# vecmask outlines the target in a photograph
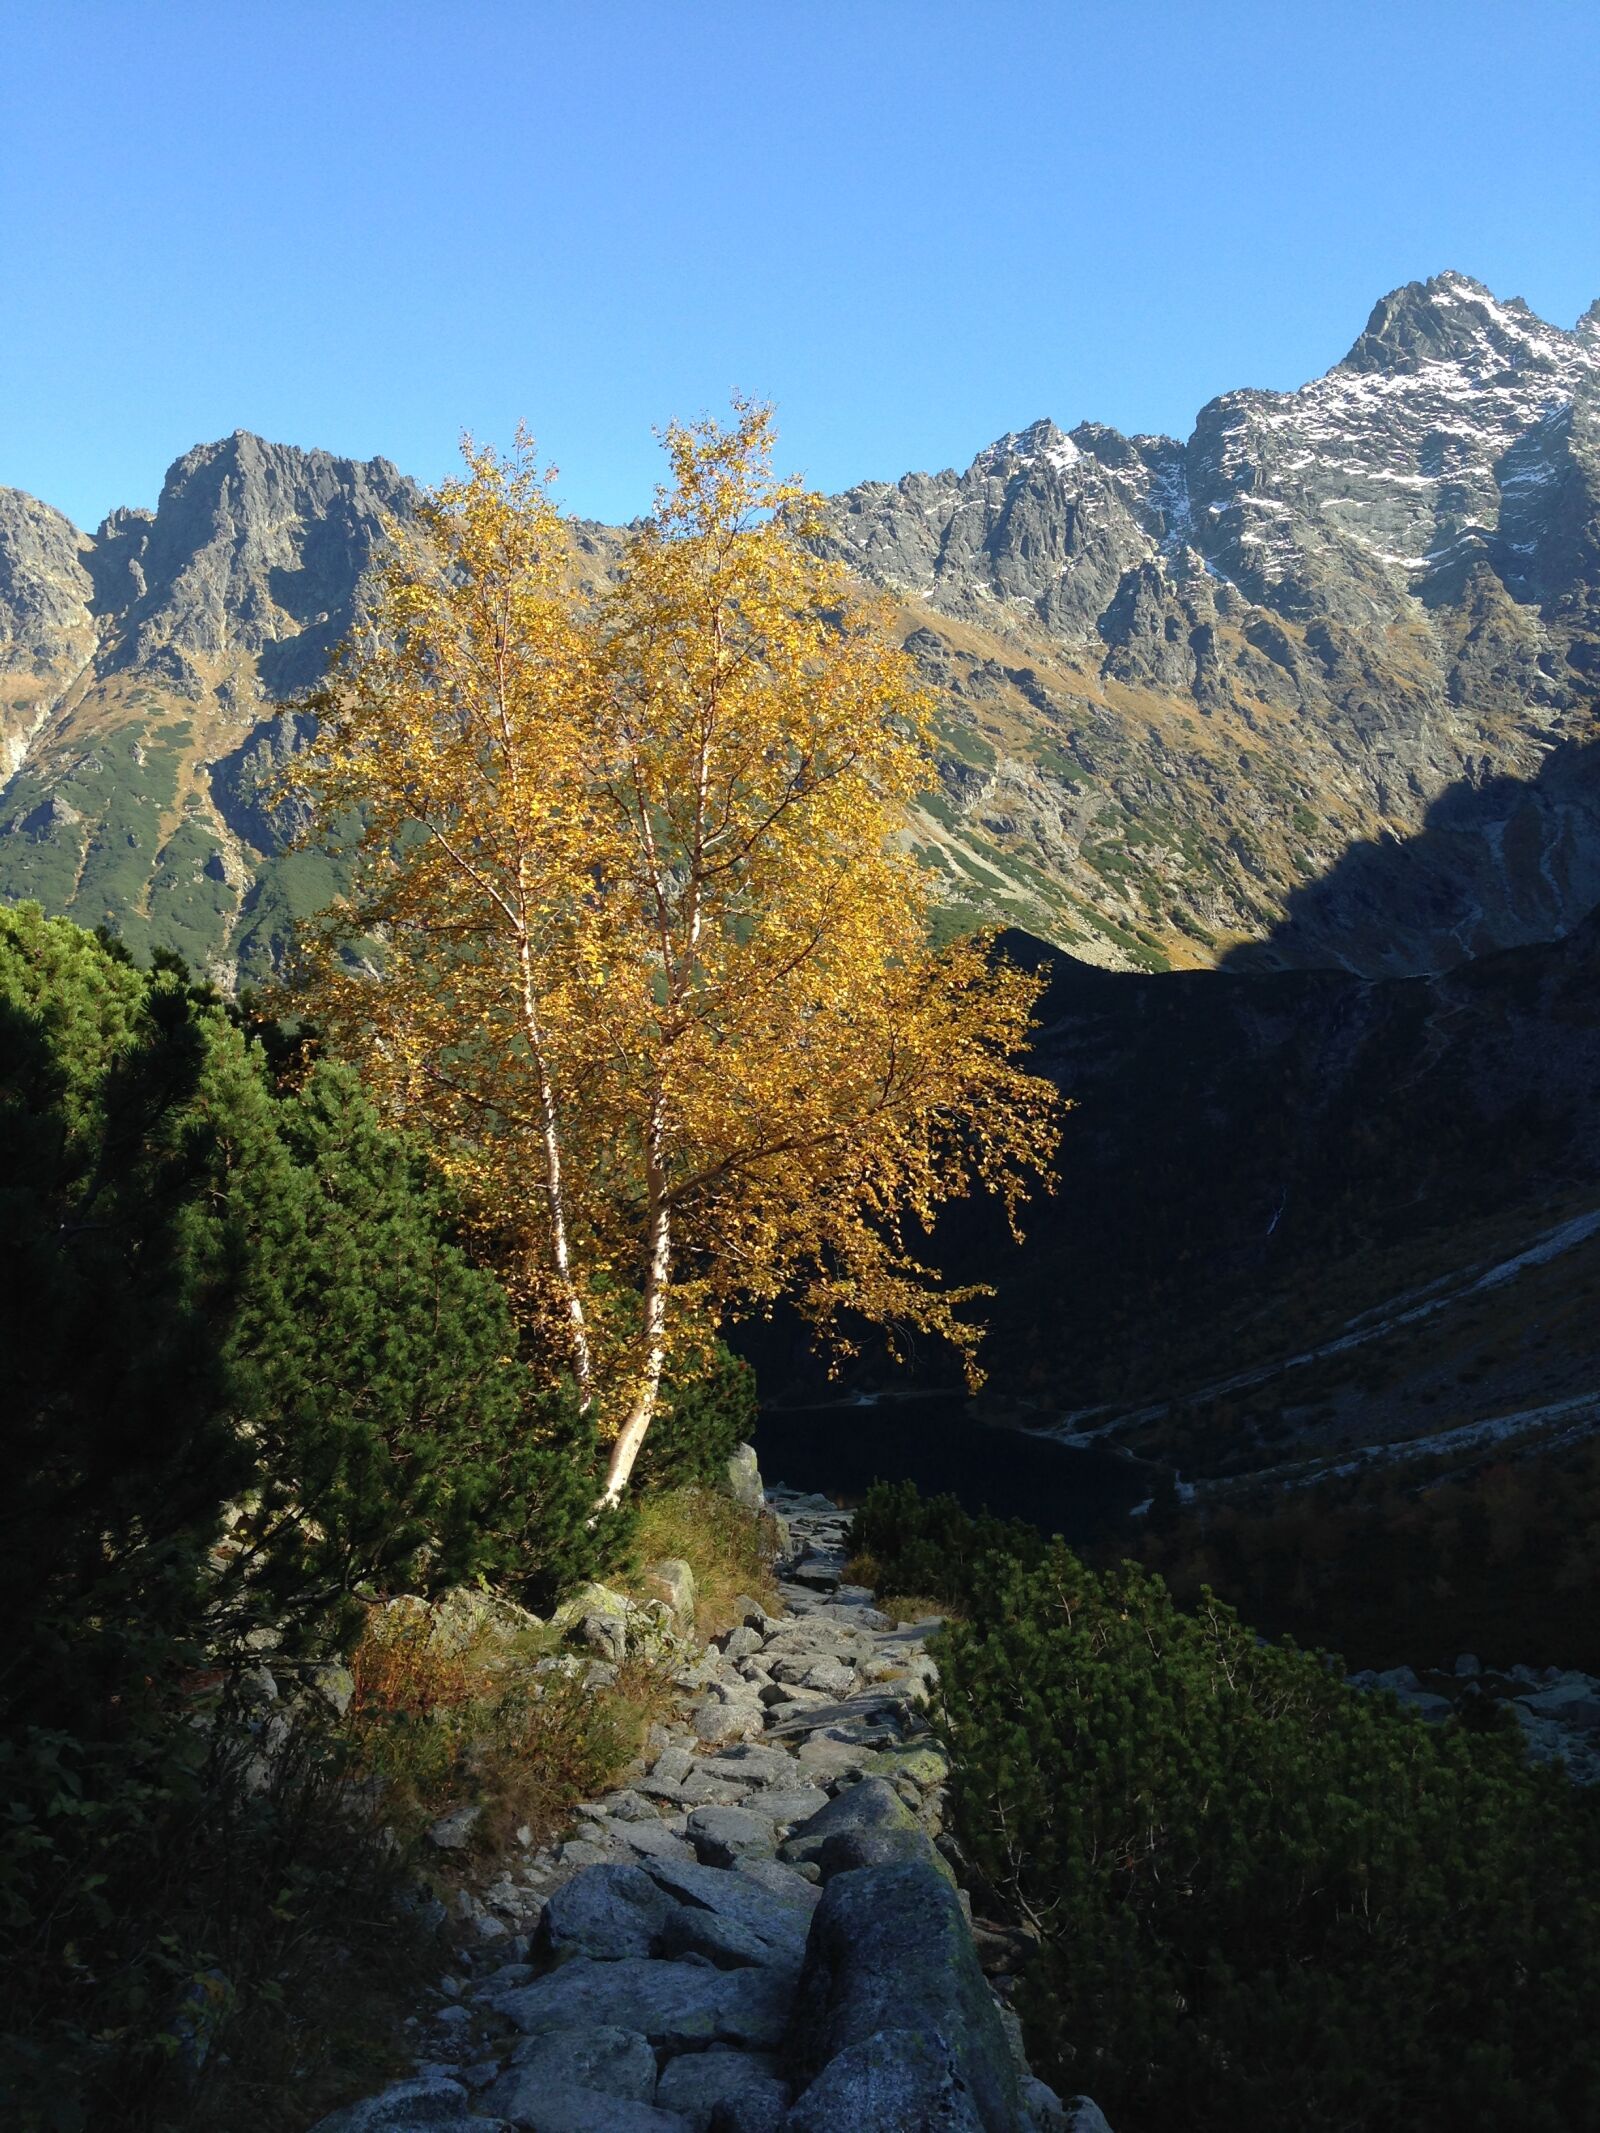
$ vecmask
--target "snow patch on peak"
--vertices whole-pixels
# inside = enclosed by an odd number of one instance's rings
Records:
[[[1083,456],[1077,445],[1048,418],[1041,418],[1020,432],[1008,433],[978,454],[973,463],[973,471],[981,473],[1004,473],[1041,464],[1062,471],[1076,464]]]

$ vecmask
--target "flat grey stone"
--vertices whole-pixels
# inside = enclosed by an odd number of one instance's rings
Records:
[[[484,2104],[513,2119],[524,2106],[535,2082],[602,2093],[645,2104],[654,2100],[657,2068],[655,2054],[644,2034],[613,2026],[586,2026],[552,2030],[526,2039],[512,2051],[506,2072]]]
[[[848,1697],[856,1682],[856,1669],[846,1658],[829,1655],[816,1656],[799,1654],[777,1660],[770,1669],[773,1681],[821,1692],[832,1697]]]
[[[312,2133],[458,2133],[470,2125],[471,2133],[490,2133],[488,2120],[468,2115],[474,2109],[466,2087],[455,2080],[434,2075],[395,2084],[375,2096],[338,2110],[317,2123]]]
[[[786,1970],[792,1978],[797,1975],[803,1953],[803,1941],[798,1937],[780,1942],[765,1937],[743,1923],[693,1904],[673,1905],[653,1952],[666,1959],[699,1957],[723,1970],[757,1965]]]
[[[711,1777],[758,1785],[792,1782],[798,1775],[797,1759],[784,1749],[751,1743],[733,1745],[714,1757],[702,1756],[696,1759],[695,1768]]]
[[[688,1860],[694,1857],[692,1847],[683,1839],[671,1833],[659,1819],[646,1822],[605,1822],[599,1825],[613,1842],[632,1851],[645,1858],[678,1859]]]
[[[774,1859],[745,1859],[737,1870],[741,1878],[752,1881],[787,1902],[802,1907],[809,1913],[820,1899],[820,1889],[809,1876]]]
[[[825,1886],[837,1876],[869,1868],[903,1864],[929,1864],[954,1885],[954,1874],[948,1863],[938,1854],[927,1834],[921,1828],[848,1828],[828,1835],[815,1859]]]
[[[658,1885],[639,1865],[622,1864],[591,1867],[556,1890],[545,1904],[539,1924],[536,1943],[541,1953],[559,1958],[581,1955],[606,1960],[648,1956],[665,1922],[671,1904]]]
[[[761,1708],[756,1700],[732,1702],[709,1696],[694,1706],[688,1717],[696,1738],[709,1746],[744,1738],[761,1728]]]
[[[715,1640],[718,1648],[727,1658],[736,1659],[754,1654],[762,1650],[763,1640],[761,1631],[742,1622]]]
[[[760,1795],[760,1812],[770,1817],[775,1824],[792,1825],[805,1821],[818,1812],[827,1804],[828,1797],[819,1787],[812,1785],[797,1785],[791,1789],[771,1789]]]
[[[595,2090],[551,2084],[536,2087],[529,2083],[523,2112],[509,2122],[527,2133],[691,2133],[691,2121],[681,2114]]]
[[[585,1869],[619,1863],[626,1858],[626,1847],[619,1843],[597,1842],[591,1837],[567,1839],[561,1846],[559,1855],[561,1866]]]
[[[886,1743],[883,1739],[845,1740],[830,1732],[809,1734],[800,1740],[795,1757],[806,1777],[814,1781],[823,1781],[863,1770]]]
[[[695,1770],[680,1786],[678,1796],[684,1804],[691,1807],[709,1805],[736,1806],[746,1800],[754,1787],[754,1780],[714,1776],[703,1770]]]
[[[578,1957],[540,1980],[495,2002],[496,2010],[527,2035],[589,2023],[637,2030],[658,2047],[681,2050],[717,2043],[769,2049],[778,2047],[785,2035],[792,1998],[789,1980],[780,1972],[764,1967],[721,1970],[690,1962],[628,1959],[606,1963]]]
[[[592,1804],[592,1808],[580,1807],[579,1814],[593,1813],[599,1816],[622,1821],[651,1821],[657,1819],[657,1809],[637,1788],[629,1787],[606,1795]]]
[[[682,1742],[669,1742],[660,1752],[651,1766],[651,1776],[661,1782],[671,1784],[680,1783],[689,1774],[695,1759],[692,1750]]]
[[[723,1868],[731,1867],[745,1857],[771,1855],[777,1845],[773,1819],[737,1806],[709,1806],[696,1809],[688,1818],[687,1836],[702,1864]]]
[[[651,1864],[651,1874],[670,1895],[726,1919],[764,1942],[777,1956],[798,1958],[803,1951],[812,1905],[788,1893],[767,1887],[742,1870],[736,1872],[662,1862]]]

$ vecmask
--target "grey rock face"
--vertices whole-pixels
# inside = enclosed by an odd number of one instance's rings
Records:
[[[892,1830],[917,1833],[916,1819],[891,1785],[880,1778],[868,1778],[845,1789],[792,1833],[780,1848],[779,1857],[782,1862],[818,1861],[829,1839],[847,1832]]]
[[[784,2133],[863,2133],[864,2128],[896,2133],[993,2133],[993,2122],[982,2117],[952,2048],[936,2031],[920,2027],[882,2029],[845,2047],[828,2064],[783,2121]],[[1020,2118],[1005,2122],[1020,2129]]]
[[[807,1946],[790,2043],[791,2062],[804,2090],[847,2049],[865,2046],[881,2032],[914,2032],[923,2039],[915,2061],[926,2069],[947,2066],[986,2133],[1013,2133],[1023,2116],[1018,2077],[994,2001],[986,1986],[955,1891],[930,1864],[903,1864],[842,1874],[828,1885],[815,1915]],[[909,2047],[897,2043],[887,2063],[902,2066]]]
[[[84,538],[61,513],[20,491],[0,487],[0,672],[52,676],[68,665],[75,647],[86,655],[94,644],[93,582],[83,560]]]
[[[768,1950],[774,1961],[797,1961],[803,1952],[812,1905],[808,1899],[784,1887],[776,1890],[745,1872],[729,1872],[705,1866],[652,1861],[648,1870],[660,1887],[683,1903],[709,1912]]]
[[[1017,859],[1006,909],[1092,960],[1137,962],[1158,950],[1191,963],[1212,934],[1259,938],[1276,920],[1272,961],[1339,964],[1371,974],[1447,968],[1469,955],[1568,930],[1600,896],[1600,800],[1594,776],[1543,800],[1537,824],[1509,831],[1551,746],[1585,735],[1596,699],[1590,647],[1600,619],[1600,338],[1587,321],[1567,334],[1456,274],[1385,297],[1346,360],[1298,392],[1232,392],[1203,408],[1187,444],[1041,422],[982,451],[968,470],[866,485],[835,501],[828,550],[933,612],[907,639],[951,719],[941,730],[942,811],[929,816],[930,842],[994,875]],[[1383,847],[1418,832],[1445,803],[1458,810],[1459,848],[1411,894]],[[1360,839],[1380,840],[1372,891],[1359,875],[1314,898],[1300,888]],[[994,638],[989,657],[940,629],[940,614]],[[1125,931],[1084,936],[1072,899]],[[1052,908],[1040,869],[1069,899]]]
[[[778,2070],[777,2060],[762,2055],[714,2051],[682,2055],[669,2063],[660,2077],[658,2103],[682,2114],[699,2133],[706,2133],[721,2107],[738,2106],[742,2114],[759,2109],[780,2118],[789,2098],[789,2089]]]
[[[600,1962],[578,1957],[547,1977],[499,2000],[496,2009],[527,2035],[587,2023],[637,2030],[657,2046],[680,2050],[718,2044],[771,2050],[779,2047],[785,2035],[791,1999],[790,1983],[782,1974],[766,1968],[720,1970],[683,1961],[628,1960]]]
[[[599,2026],[550,2031],[526,2040],[514,2050],[505,2076],[484,2095],[483,2106],[513,2120],[538,2096],[538,2084],[588,2090],[640,2103],[654,2101],[657,2075],[655,2055],[644,2035],[611,2026]]]
[[[118,663],[136,670],[165,647],[190,656],[264,655],[262,679],[275,695],[309,687],[320,679],[329,649],[346,633],[355,614],[360,580],[384,539],[385,519],[410,516],[417,491],[387,460],[356,462],[321,451],[303,451],[238,432],[219,443],[196,447],[169,469],[155,513],[130,542],[130,525],[107,521],[107,533],[138,567],[128,580],[136,595],[120,617]]]
[[[749,1856],[771,1856],[776,1846],[773,1820],[739,1807],[709,1806],[696,1809],[689,1817],[687,1835],[701,1862],[713,1867],[733,1867]]]
[[[540,1918],[537,1943],[541,1952],[559,1957],[580,1955],[602,1960],[649,1956],[671,1908],[656,1882],[638,1866],[614,1865],[591,1868],[552,1892]]]

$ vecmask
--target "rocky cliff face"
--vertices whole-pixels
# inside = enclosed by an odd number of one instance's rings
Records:
[[[1494,948],[1561,935],[1600,897],[1600,543],[1600,306],[1566,333],[1456,274],[1385,297],[1345,360],[1298,392],[1231,392],[1203,409],[1187,442],[1040,422],[989,445],[967,469],[862,486],[833,501],[827,545],[895,598],[905,635],[938,699],[938,781],[919,810],[913,837],[952,905],[1018,922],[1095,962],[1148,969],[1231,960],[1387,974],[1443,969]],[[285,858],[261,798],[272,762],[296,737],[279,707],[314,679],[351,617],[387,511],[405,515],[415,491],[385,460],[359,464],[239,435],[177,461],[154,511],[117,511],[91,540],[34,499],[0,490],[0,891],[118,926],[138,948],[165,940],[223,976],[269,965],[295,912],[323,899],[332,877],[314,854]]]
[[[1245,947],[1259,960],[1391,973],[1432,969],[1569,926],[1600,897],[1600,788],[1590,754],[1600,682],[1600,308],[1567,334],[1456,274],[1384,298],[1345,361],[1299,392],[1233,392],[1203,408],[1188,443],[1041,422],[986,449],[967,470],[866,485],[836,500],[831,547],[905,602],[924,669],[949,706],[942,785],[929,810],[929,856],[976,900],[999,904],[1104,963],[1204,962]],[[1423,828],[1455,844],[1448,871],[1418,879],[1408,842]],[[1341,872],[1338,889],[1311,890],[1350,847],[1364,842],[1383,863]]]
[[[0,895],[35,898],[88,924],[110,923],[138,949],[168,944],[225,980],[270,966],[295,915],[321,901],[332,879],[319,859],[286,856],[264,801],[274,766],[297,735],[280,702],[314,683],[354,617],[362,579],[383,537],[386,514],[405,517],[416,490],[384,459],[363,464],[237,435],[188,453],[169,470],[156,510],[117,510],[90,539],[46,507],[12,490],[0,492]]]

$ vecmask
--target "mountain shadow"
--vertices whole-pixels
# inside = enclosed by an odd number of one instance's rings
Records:
[[[1219,966],[1228,971],[1339,968],[1372,978],[1444,971],[1504,947],[1561,938],[1600,902],[1600,739],[1569,742],[1553,748],[1533,780],[1491,774],[1449,785],[1432,803],[1415,835],[1354,842],[1327,871],[1290,893],[1284,917],[1262,941],[1236,947]]]
[[[946,1214],[928,1252],[952,1279],[992,1283],[982,1405],[992,1418],[1048,1427],[1087,1409],[1100,1418],[1159,1408],[1133,1441],[1190,1472],[1242,1473],[1295,1456],[1302,1445],[1416,1436],[1593,1388],[1595,1244],[1417,1326],[1403,1341],[1365,1345],[1324,1372],[1295,1369],[1243,1397],[1227,1381],[1321,1343],[1431,1283],[1496,1263],[1600,1202],[1600,911],[1562,938],[1478,958],[1442,974],[1373,980],[1342,969],[1121,974],[1079,963],[1020,933],[1001,939],[1015,961],[1051,964],[1032,1059],[1069,1096],[1055,1190],[1031,1200],[1020,1246],[988,1203],[976,1199]],[[781,1314],[752,1341],[769,1395],[816,1396],[821,1385],[800,1329]],[[897,1373],[870,1347],[845,1384],[923,1389],[955,1382],[953,1357],[923,1352]]]

